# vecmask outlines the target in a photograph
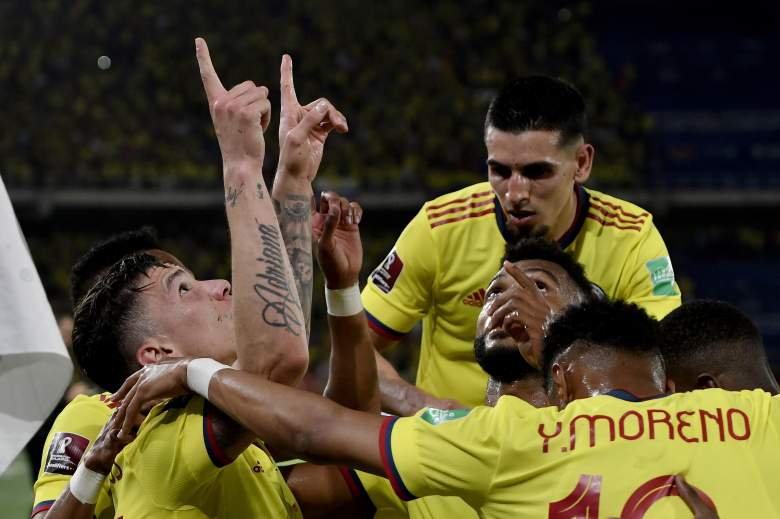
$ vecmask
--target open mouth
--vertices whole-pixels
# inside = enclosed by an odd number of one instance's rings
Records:
[[[510,223],[517,226],[527,225],[535,215],[535,213],[531,211],[522,210],[518,211],[513,211],[509,213]]]

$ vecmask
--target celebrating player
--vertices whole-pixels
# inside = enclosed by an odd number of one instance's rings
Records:
[[[116,388],[135,367],[168,357],[199,352],[230,363],[238,355],[243,368],[285,383],[296,384],[305,369],[307,358],[307,331],[271,202],[260,173],[264,151],[262,132],[267,126],[270,114],[266,88],[246,82],[226,92],[214,71],[204,40],[196,41],[199,65],[224,161],[226,206],[232,239],[233,295],[227,281],[198,281],[180,265],[161,261],[158,256],[143,253],[130,255],[111,266],[77,306],[76,354],[86,373],[105,388]],[[144,427],[145,436],[139,439],[165,448],[146,449],[143,458],[136,456],[125,472],[111,475],[111,483],[123,482],[122,490],[115,488],[112,496],[133,514],[136,508],[152,514],[159,507],[220,506],[229,516],[271,512],[298,515],[297,505],[264,447],[253,444],[253,435],[201,402],[190,400],[184,405],[157,409],[150,421],[158,420],[158,427]],[[93,399],[91,405],[64,411],[47,442],[51,445],[43,473],[61,473],[62,479],[40,478],[36,491],[36,513],[54,517],[88,517],[115,513],[94,500],[105,498],[104,475],[115,465],[113,457],[123,444],[111,432],[112,421],[78,470],[87,478],[71,477],[88,443],[96,437],[110,410]],[[279,176],[290,175],[273,188],[282,221],[291,212],[309,228],[312,167],[318,167],[325,139],[332,128],[346,131],[346,120],[324,99],[308,107],[288,106],[283,119],[289,126],[281,144]],[[183,484],[156,501],[131,497],[157,475],[154,470],[134,471],[135,465],[150,462],[180,469],[165,476]],[[300,187],[306,194],[304,215],[295,197],[292,205],[285,205],[284,195]],[[221,494],[239,492],[242,488],[258,498],[250,500],[220,499]],[[220,473],[219,483],[209,486],[210,492],[196,492],[196,487]],[[247,488],[236,484],[245,475],[262,473]],[[54,505],[43,499],[68,485]],[[91,434],[83,436],[68,429],[70,425]],[[308,251],[308,243],[286,243]],[[291,71],[291,64],[287,56],[281,69]],[[180,435],[196,437],[188,441],[174,441]],[[199,474],[197,485],[186,481]]]
[[[195,385],[213,403],[263,438],[297,450],[304,458],[346,463],[389,478],[399,496],[408,499],[425,495],[459,495],[485,517],[559,517],[598,516],[642,517],[650,509],[665,517],[689,517],[690,512],[681,500],[663,498],[675,495],[674,476],[681,473],[710,506],[726,517],[770,517],[780,504],[775,488],[780,482],[777,430],[780,423],[780,400],[761,390],[737,393],[714,389],[666,396],[664,362],[658,347],[658,324],[637,306],[618,301],[594,301],[568,308],[549,325],[542,356],[550,400],[560,406],[537,409],[517,398],[502,398],[495,408],[481,407],[468,412],[425,409],[412,418],[382,417],[348,410],[321,398],[225,367],[193,374],[187,358],[151,366],[132,376],[114,397],[127,397],[117,414],[127,434],[139,407],[146,400],[189,392],[193,376],[209,376],[209,385]]]
[[[378,355],[383,408],[395,414],[409,415],[426,405],[441,407],[473,406],[481,403],[487,379],[473,358],[474,324],[484,300],[484,290],[499,267],[504,245],[517,237],[540,235],[557,242],[584,266],[587,276],[610,297],[637,303],[659,319],[681,303],[668,253],[650,213],[632,204],[582,186],[591,173],[595,149],[585,141],[586,109],[582,95],[565,82],[547,77],[525,77],[508,83],[494,98],[487,113],[484,135],[487,152],[488,181],[445,195],[426,203],[404,230],[389,255],[373,273],[362,294],[377,350],[382,351],[408,333],[417,321],[424,321],[416,388],[402,380],[390,364]]]

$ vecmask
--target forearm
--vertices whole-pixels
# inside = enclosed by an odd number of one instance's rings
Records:
[[[288,258],[291,263],[298,297],[300,302],[305,323],[306,337],[310,334],[313,276],[312,245],[312,215],[314,211],[314,201],[311,183],[305,180],[297,180],[289,177],[281,168],[275,176],[272,193],[273,205],[278,221]]]
[[[332,339],[329,378],[324,394],[328,398],[348,408],[379,414],[380,409],[380,399],[376,364],[372,342],[364,312],[346,317],[327,316]]]
[[[378,474],[383,474],[378,445],[378,436],[382,420],[380,416],[347,409],[317,395],[280,385],[240,371],[224,369],[215,374],[209,385],[209,400],[227,414],[268,443],[291,452],[301,458],[320,463],[336,463],[350,465]]]
[[[306,330],[289,262],[278,227],[278,222],[258,165],[225,163],[226,212],[231,236],[234,324],[238,361],[242,369],[281,383],[293,385],[299,381],[305,371],[308,360]]]
[[[49,510],[37,514],[31,519],[92,519],[95,509],[95,504],[88,504],[82,503],[70,493],[69,487],[66,487]]]
[[[378,385],[381,402],[381,407],[384,411],[401,416],[410,416],[417,412],[420,408],[425,407],[425,400],[428,395],[402,378],[392,365],[380,353],[374,351],[378,375]]]

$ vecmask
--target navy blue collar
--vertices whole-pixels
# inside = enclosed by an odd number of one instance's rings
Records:
[[[559,246],[564,249],[573,242],[583,225],[589,208],[589,195],[585,189],[580,184],[575,184],[574,189],[577,196],[577,207],[575,213],[575,217],[571,225],[558,240]],[[503,211],[497,196],[494,196],[494,203],[496,222],[499,230],[506,243],[510,241],[510,236],[507,228]]]
[[[612,390],[604,394],[626,401],[633,402],[641,402],[650,400],[659,399],[664,397],[669,396],[669,394],[663,393],[643,398],[640,398],[625,390],[615,389],[617,390]]]

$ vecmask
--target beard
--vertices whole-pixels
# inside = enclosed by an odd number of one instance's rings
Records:
[[[542,225],[537,228],[529,226],[517,227],[510,227],[508,224],[506,227],[509,238],[508,243],[516,243],[524,239],[531,238],[545,238],[550,229],[548,225]]]
[[[475,358],[480,366],[488,375],[502,383],[511,383],[538,372],[525,360],[518,348],[512,346],[494,346],[488,349],[486,343],[486,333],[475,338],[474,345]],[[511,335],[505,332],[496,332],[493,339],[512,339]]]

